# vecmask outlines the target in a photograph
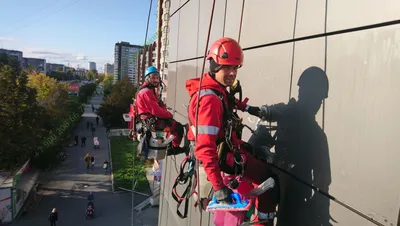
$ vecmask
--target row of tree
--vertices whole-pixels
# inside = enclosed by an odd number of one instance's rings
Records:
[[[0,169],[9,170],[19,166],[30,157],[37,166],[45,168],[50,163],[56,161],[57,152],[68,142],[71,130],[80,119],[84,109],[83,105],[93,93],[96,89],[96,84],[91,84],[81,87],[80,94],[80,98],[69,95],[70,88],[68,83],[59,82],[54,78],[41,74],[35,73],[31,74],[27,71],[21,69],[17,60],[4,54],[0,54],[0,61],[0,152]]]

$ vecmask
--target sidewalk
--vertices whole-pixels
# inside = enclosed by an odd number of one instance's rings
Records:
[[[102,167],[105,159],[109,160],[108,141],[105,128],[102,125],[101,118],[98,126],[96,123],[96,116],[91,107],[92,103],[97,109],[102,101],[102,96],[95,96],[86,106],[82,118],[73,131],[72,138],[73,140],[75,135],[79,136],[79,145],[75,147],[70,147],[65,149],[65,153],[67,154],[67,159],[56,169],[50,172],[46,172],[41,179],[43,190],[51,190],[55,189],[60,190],[85,191],[102,192],[111,191],[111,179],[110,172],[108,175],[104,175],[104,171]],[[96,129],[94,136],[98,137],[100,144],[100,149],[94,149],[93,144],[93,138],[91,130],[87,128],[86,122],[92,123]],[[89,153],[95,156],[95,163],[94,168],[87,170],[84,160],[85,153]],[[85,135],[87,139],[85,147],[81,147],[81,137]],[[72,139],[70,143],[74,143]]]
[[[67,155],[67,159],[58,167],[52,171],[43,173],[41,179],[41,191],[44,195],[42,200],[38,208],[31,211],[21,218],[15,225],[19,226],[40,225],[47,225],[47,218],[52,208],[56,207],[59,214],[60,220],[57,226],[84,225],[108,226],[109,225],[131,225],[132,207],[131,194],[127,193],[120,193],[116,194],[111,192],[111,174],[104,175],[102,164],[104,159],[109,159],[108,140],[103,126],[101,122],[96,128],[95,136],[98,136],[100,143],[100,149],[94,150],[91,131],[86,126],[86,121],[92,122],[96,126],[95,114],[92,111],[92,104],[97,108],[102,100],[102,96],[95,96],[86,106],[82,119],[77,125],[73,132],[72,136],[87,136],[86,147],[67,147],[64,150]],[[90,191],[94,192],[95,196],[96,208],[95,218],[91,220],[85,220],[84,214],[86,209],[87,201],[87,196]],[[95,168],[88,170],[86,169],[86,165],[83,158],[87,151],[95,155]],[[139,203],[145,199],[137,195],[135,199],[135,204]]]

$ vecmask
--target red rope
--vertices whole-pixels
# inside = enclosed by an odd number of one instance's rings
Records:
[[[245,0],[242,0],[242,6],[241,15],[239,29],[238,39],[238,43],[240,43],[241,33],[242,28],[243,16],[244,12]]]
[[[201,90],[204,72],[206,59],[210,37],[211,29],[215,6],[215,0],[213,0],[209,25],[208,33],[203,62],[202,68],[202,72],[200,76],[200,78],[198,94],[195,112],[195,137],[195,141],[197,144],[198,134],[198,111],[199,105],[200,95],[199,95]],[[197,158],[196,159],[196,164],[195,162],[196,172],[196,178],[195,178],[197,183],[198,191],[200,191],[200,182],[198,181],[199,175],[198,168],[199,170],[199,162]],[[202,225],[202,209],[200,204],[200,226]],[[198,194],[198,199],[200,198]]]

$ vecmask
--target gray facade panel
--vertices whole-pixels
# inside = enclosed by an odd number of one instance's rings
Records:
[[[290,39],[350,28],[400,19],[400,3],[394,0],[380,1],[351,1],[337,0],[333,1],[295,0],[277,2],[256,0],[245,3],[241,39],[242,48],[289,40],[284,43],[244,51],[244,65],[239,71],[238,76],[250,105],[273,104],[281,102],[288,103],[289,99],[299,100],[299,78],[303,73],[321,76],[316,70],[325,71],[329,82],[329,92],[315,116],[313,128],[300,127],[299,135],[304,137],[303,147],[288,160],[296,162],[297,167],[291,173],[320,188],[341,201],[385,225],[398,225],[400,188],[398,159],[400,159],[396,131],[400,124],[398,102],[400,79],[399,31],[400,24],[292,42]],[[281,225],[312,225],[318,222],[329,222],[334,225],[375,225],[339,204],[280,173],[283,195],[282,206],[294,206]],[[193,52],[197,47],[197,56],[203,56],[205,47],[212,2],[192,0],[171,18],[170,49],[170,61],[178,61],[193,57]],[[183,104],[188,104],[189,97],[185,88],[185,80],[201,75],[203,59],[170,63],[167,104],[181,114],[187,114]],[[200,213],[191,205],[190,216],[182,221],[176,214],[176,203],[171,196],[172,184],[176,177],[175,163],[172,157],[167,157],[162,184],[164,194],[161,198],[159,225],[199,225]],[[242,0],[217,1],[210,39],[210,43],[223,35],[238,39]],[[312,196],[306,204],[294,202],[290,194],[298,192]],[[258,119],[244,112],[242,121],[254,128]],[[212,225],[212,215],[203,212],[202,225]],[[307,91],[317,92],[323,88],[311,82]],[[187,122],[186,118],[175,112],[175,118],[183,123]],[[306,174],[297,170],[303,165],[309,167]],[[177,8],[185,1],[171,1]],[[245,130],[244,141],[250,137],[249,131]],[[178,165],[184,156],[178,156],[175,161]],[[193,34],[198,34],[198,42],[194,42]],[[194,3],[201,3],[197,9]],[[295,190],[286,190],[289,186]]]

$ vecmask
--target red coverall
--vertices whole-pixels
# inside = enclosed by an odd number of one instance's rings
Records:
[[[196,158],[202,163],[208,179],[212,184],[214,190],[218,190],[225,187],[221,174],[218,162],[217,147],[217,138],[224,138],[224,129],[223,114],[224,108],[221,99],[215,95],[205,95],[200,98],[198,113],[198,137],[195,149]],[[251,181],[256,186],[266,180],[267,164],[255,158],[246,151],[238,150],[245,159],[245,168],[244,177]],[[192,98],[189,105],[189,117],[191,123],[195,123],[195,116],[197,101],[197,95],[200,78],[191,79],[186,82],[186,88]],[[275,212],[275,206],[271,201],[269,192],[268,191],[258,197],[256,201],[256,207],[258,211],[266,214]],[[204,74],[201,90],[210,89],[215,90],[223,94],[225,103],[227,105],[226,88],[221,85],[212,78],[210,74]],[[238,145],[244,142],[237,138],[235,133],[232,133],[232,145]],[[191,142],[195,140],[195,129],[189,129],[188,134],[188,138]],[[228,155],[227,160],[228,164],[233,166],[233,157]],[[273,225],[273,221],[269,221],[266,225]]]
[[[152,117],[156,117],[161,120],[166,119],[172,123],[169,124],[171,132],[175,137],[171,144],[175,147],[178,147],[182,141],[183,135],[183,130],[181,135],[177,128],[179,127],[178,122],[173,119],[172,113],[168,111],[164,103],[159,104],[158,100],[156,96],[154,88],[150,88],[147,83],[143,83],[138,92],[136,98],[136,104],[135,102],[137,108],[138,114],[142,120],[144,120]],[[184,130],[183,129],[182,125],[179,126]]]

